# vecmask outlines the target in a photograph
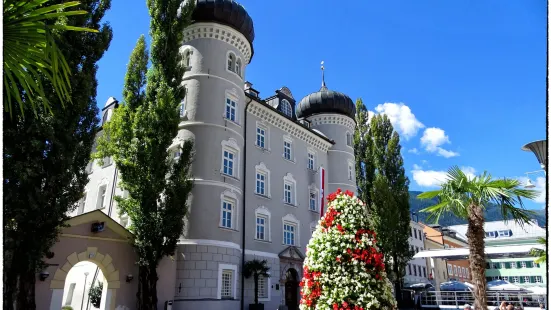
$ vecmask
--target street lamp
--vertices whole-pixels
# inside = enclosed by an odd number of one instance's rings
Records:
[[[540,141],[535,141],[527,144],[520,148],[524,151],[529,151],[533,152],[539,162],[542,169],[545,169],[547,164],[547,141],[545,140],[538,140]]]
[[[83,292],[81,304],[81,310],[83,307],[83,303],[85,294],[85,290],[86,286],[87,277],[89,274],[89,272],[85,272],[84,275],[85,275],[85,279],[83,288]]]

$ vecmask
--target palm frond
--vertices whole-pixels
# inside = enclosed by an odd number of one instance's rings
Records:
[[[441,190],[433,190],[435,191],[430,191],[424,192],[418,195],[417,198],[422,199],[431,199],[438,196],[441,192]]]
[[[40,80],[42,76],[46,77],[51,83],[62,104],[71,101],[70,91],[71,87],[69,80],[70,69],[56,43],[51,30],[98,32],[93,29],[56,24],[51,25],[47,22],[70,16],[88,14],[82,10],[65,11],[66,9],[77,6],[81,2],[75,1],[52,5],[47,5],[48,0],[4,0],[3,22],[4,48],[4,109],[13,117],[13,103],[17,101],[22,116],[24,116],[25,105],[29,103],[36,116],[38,105],[43,105],[46,109],[52,111],[45,94],[43,86]]]

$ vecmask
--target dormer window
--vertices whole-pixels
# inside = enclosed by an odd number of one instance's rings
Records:
[[[285,114],[286,116],[291,117],[292,117],[292,109],[291,105],[288,100],[284,99],[281,102],[281,112]]]

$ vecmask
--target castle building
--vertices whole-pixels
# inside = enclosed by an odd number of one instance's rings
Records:
[[[159,284],[160,304],[172,299],[172,309],[247,309],[254,298],[253,279],[242,279],[242,263],[252,259],[267,260],[271,276],[259,280],[259,299],[267,309],[275,309],[280,305],[287,305],[289,309],[298,309],[299,289],[306,246],[319,220],[325,194],[339,189],[356,192],[353,141],[355,105],[347,95],[328,89],[323,80],[321,88],[297,101],[288,87],[281,87],[272,96],[263,99],[245,78],[248,66],[253,59],[255,33],[252,19],[242,5],[230,0],[198,0],[193,16],[194,23],[185,29],[182,51],[188,69],[182,78],[187,94],[180,110],[181,120],[173,149],[187,139],[194,140],[195,156],[192,168],[194,184],[184,233],[177,247],[176,262],[171,270],[160,271],[161,276],[174,278]],[[118,172],[114,163],[107,158],[102,167],[96,162],[89,165],[90,180],[86,188],[86,195],[72,215],[76,216],[99,209],[126,228],[130,224],[127,216],[120,217],[113,195],[125,195],[117,186]],[[102,111],[102,122],[108,122],[118,105],[116,99],[110,97]]]

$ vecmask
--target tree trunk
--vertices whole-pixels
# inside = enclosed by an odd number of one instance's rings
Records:
[[[3,304],[3,309],[11,310],[14,309],[14,303],[17,291],[17,274],[15,268],[11,264],[8,266],[4,265],[4,275]]]
[[[156,286],[158,278],[156,268],[158,264],[151,264],[148,266],[139,266],[139,280],[137,298],[138,296],[138,310],[157,310],[157,301],[158,303],[157,295]]]
[[[394,256],[393,259],[392,268],[395,275],[395,279],[394,283],[396,299],[398,305],[401,305],[402,300],[401,287],[401,282],[402,278],[400,277],[399,268],[397,261],[398,261],[396,256]]]
[[[468,239],[470,268],[475,288],[474,291],[475,302],[474,307],[476,309],[487,309],[486,281],[485,274],[485,263],[484,240],[485,236],[484,227],[484,216],[482,207],[477,205],[469,206],[467,238]]]
[[[17,293],[17,297],[16,310],[31,310],[36,309],[35,296],[36,273],[36,269],[33,264],[29,262],[29,264],[21,273],[19,277],[19,285]]]
[[[259,276],[258,274],[254,274],[254,303],[257,304],[258,304],[258,286]]]

